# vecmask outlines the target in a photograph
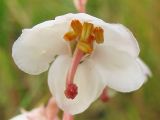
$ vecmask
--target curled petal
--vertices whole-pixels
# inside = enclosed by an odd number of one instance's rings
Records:
[[[137,58],[137,61],[141,69],[144,74],[145,78],[145,81],[147,81],[147,78],[152,76],[152,73],[148,66],[139,58]]]
[[[127,54],[126,52],[120,51],[117,49],[108,46],[106,47],[102,46],[98,48],[97,47],[96,51],[92,57],[95,62],[96,65],[97,63],[97,70],[98,68],[101,73],[101,77],[102,76],[104,81],[106,84],[106,85],[115,90],[122,92],[130,92],[136,90],[141,87],[141,86],[144,82],[145,78],[144,74],[141,69],[135,58]]]
[[[60,56],[59,56],[52,65],[49,71],[48,82],[49,87],[51,92],[54,96],[56,100],[59,107],[66,112],[73,115],[73,114],[77,114],[84,111],[84,110],[88,108],[91,103],[100,95],[102,91],[105,86],[101,80],[101,79],[98,72],[94,69],[94,65],[89,61],[85,61],[79,65],[74,79],[74,83],[78,86],[78,95],[73,100],[69,99],[68,100],[64,94],[66,83],[65,79],[66,81],[67,72],[71,63],[71,58],[67,56],[62,56],[64,55]]]
[[[12,55],[15,62],[20,69],[27,73],[35,75],[39,74],[47,70],[49,66],[49,64],[53,61],[55,56],[58,54],[66,54],[68,50],[66,43],[63,40],[63,36],[64,34],[68,29],[65,22],[64,22],[52,20],[37,25],[31,29],[25,29],[23,30],[21,35],[15,42],[12,49]]]

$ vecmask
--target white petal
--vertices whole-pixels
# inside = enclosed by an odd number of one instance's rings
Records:
[[[12,55],[15,62],[20,69],[27,73],[32,74],[34,75],[39,74],[47,70],[49,66],[49,62],[50,64],[54,59],[55,55],[60,54],[65,54],[69,51],[68,50],[66,43],[63,41],[63,37],[64,33],[68,30],[67,24],[64,22],[51,20],[37,25],[31,29],[25,29],[23,30],[21,35],[15,42],[12,49]]]
[[[77,114],[84,111],[84,110],[88,108],[91,103],[100,95],[105,85],[101,80],[99,74],[95,69],[93,64],[89,61],[85,61],[79,65],[74,79],[74,83],[76,83],[78,87],[78,94],[75,99],[71,100],[66,98],[64,94],[66,79],[66,75],[68,70],[71,63],[71,58],[66,56],[59,56],[52,65],[49,71],[49,76],[48,81],[49,87],[56,100],[59,107],[66,112],[72,114]]]
[[[103,80],[105,81],[107,86],[111,87],[111,88],[121,92],[128,92],[136,90],[141,87],[141,86],[144,82],[145,78],[144,79],[144,74],[138,64],[135,58],[122,51],[120,51],[117,49],[108,46],[106,47],[102,46],[97,49],[96,49],[95,53],[92,57],[95,62],[95,63],[101,72],[102,77],[103,75]]]
[[[139,58],[137,58],[137,61],[141,69],[144,74],[145,78],[145,81],[147,81],[147,78],[152,76],[152,73],[148,66]]]
[[[72,20],[77,19],[81,21],[82,22],[100,22],[98,23],[104,22],[102,20],[95,17],[87,14],[85,13],[79,13],[75,14],[71,13],[66,14],[61,16],[56,17],[55,20],[71,21]]]
[[[27,116],[25,115],[27,114],[21,114],[17,116],[14,116],[16,117],[9,119],[12,120],[28,120]]]
[[[128,53],[128,54],[133,56],[136,57],[138,56],[140,49],[139,51],[139,47],[137,41],[129,29],[128,29],[124,26],[120,24],[107,24],[107,23],[104,25],[102,25],[104,30],[104,39],[105,39],[103,44],[108,45],[106,46],[111,46]]]

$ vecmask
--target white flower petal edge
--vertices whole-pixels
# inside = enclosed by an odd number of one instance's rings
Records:
[[[15,42],[12,49],[12,55],[15,62],[18,67],[25,72],[31,74],[36,75],[41,73],[47,70],[49,66],[49,62],[50,64],[54,59],[55,55],[60,54],[66,54],[68,50],[67,45],[63,40],[63,35],[66,31],[64,30],[66,30],[68,26],[67,26],[66,22],[52,20],[37,25],[31,29],[25,29],[23,30],[21,35]],[[65,27],[66,29],[62,29]]]
[[[145,83],[147,80],[147,78],[152,76],[152,73],[148,66],[139,58],[137,58],[137,61],[141,68],[141,69],[143,72],[145,76]]]
[[[55,18],[55,20],[59,21],[60,20],[67,21],[71,21],[75,19],[80,20],[82,22],[91,22],[91,23],[95,21],[96,23],[96,20],[98,24],[102,23],[100,24],[105,23],[104,21],[100,19],[93,16],[89,15],[85,13],[77,13],[75,14],[71,13],[67,13],[69,14],[62,15]]]
[[[78,95],[73,100],[67,99],[65,95],[64,96],[65,85],[66,81],[65,83],[67,73],[69,66],[71,63],[71,58],[67,56],[59,56],[52,65],[49,71],[48,80],[48,84],[51,92],[55,98],[59,107],[66,112],[72,114],[77,114],[82,112],[89,107],[90,104],[98,97],[99,97],[105,86],[105,85],[101,80],[99,75],[91,61],[85,61],[79,65],[74,80],[75,83],[78,87]]]
[[[100,72],[104,82],[105,82],[107,86],[117,91],[122,92],[130,92],[136,90],[141,87],[144,82],[145,78],[145,76],[135,58],[122,51],[119,50],[112,47],[106,46],[108,47],[102,46],[100,47],[98,47],[92,57],[92,58],[97,66],[97,70],[98,68]]]
[[[28,120],[27,116],[25,115],[27,114],[21,114],[15,117],[10,119],[11,120]]]

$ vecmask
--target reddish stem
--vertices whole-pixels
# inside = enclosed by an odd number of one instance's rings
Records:
[[[85,4],[83,4],[83,0],[79,0],[79,8],[80,6],[79,12],[85,13]]]
[[[69,114],[64,112],[63,115],[63,120],[74,120],[73,116]]]
[[[57,117],[57,116],[59,109],[54,98],[50,98],[48,104],[45,109],[46,109],[46,113],[48,120],[52,120]]]

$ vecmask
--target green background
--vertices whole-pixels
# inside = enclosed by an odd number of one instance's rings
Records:
[[[160,51],[160,0],[89,0],[87,6],[87,13],[91,14],[104,20],[107,22],[121,23],[128,27],[132,31],[136,37],[139,43],[141,50],[140,56],[148,65],[151,69],[153,74],[152,78],[139,90],[135,92],[127,94],[119,93],[108,102],[107,103],[103,103],[98,99],[88,110],[81,114],[75,116],[76,120],[160,120]],[[59,15],[65,14],[71,12],[77,12],[71,0],[0,0],[0,120],[6,120],[19,113],[19,108],[24,108],[30,110],[34,107],[38,106],[41,102],[46,102],[50,95],[47,84],[47,72],[41,75],[37,76],[33,76],[26,74],[18,69],[16,65],[15,65],[11,56],[12,46],[13,43],[18,37],[20,35],[23,28],[29,28],[39,23],[55,17]]]

